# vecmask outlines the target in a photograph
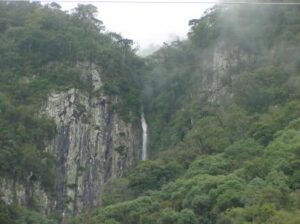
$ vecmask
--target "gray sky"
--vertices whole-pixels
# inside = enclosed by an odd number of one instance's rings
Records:
[[[196,18],[200,18],[205,10],[213,6],[213,4],[122,4],[100,3],[91,3],[98,7],[99,14],[98,16],[104,23],[107,29],[107,30],[119,33],[126,38],[132,39],[142,48],[147,48],[150,44],[159,45],[171,39],[176,35],[182,38],[186,37],[186,33],[189,31],[188,21]],[[76,7],[77,3],[71,3],[61,2],[60,4],[65,11]],[[142,2],[146,0],[138,0]]]

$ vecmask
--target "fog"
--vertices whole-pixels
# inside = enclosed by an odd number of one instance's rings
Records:
[[[98,8],[99,13],[98,14],[99,19],[101,19],[108,30],[118,33],[127,38],[131,39],[142,49],[147,49],[150,45],[159,46],[163,44],[163,42],[169,41],[175,39],[171,36],[175,34],[182,39],[186,37],[186,35],[189,30],[188,21],[196,18],[200,18],[207,9],[212,7],[214,4],[126,4],[124,3],[120,4],[112,3],[114,4],[104,3],[91,3]],[[64,10],[69,10],[76,7],[77,3],[71,3],[61,2],[60,4]],[[206,2],[214,2],[210,0]],[[83,4],[84,0],[80,3]]]

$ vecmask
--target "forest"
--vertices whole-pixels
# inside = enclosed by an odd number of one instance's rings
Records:
[[[138,57],[131,41],[115,33],[106,32],[103,23],[96,18],[97,9],[91,5],[80,5],[70,14],[63,12],[58,4],[53,3],[45,6],[35,3],[0,3],[0,8],[0,182],[7,178],[25,182],[32,171],[47,193],[54,194],[55,157],[45,150],[45,141],[55,135],[54,122],[46,117],[34,116],[51,90],[64,90],[74,87],[97,94],[91,91],[90,83],[81,81],[74,65],[81,61],[90,61],[102,67],[104,76],[103,90],[106,94],[119,96],[122,102],[114,108],[126,121],[137,123],[143,106],[149,130],[149,160],[139,162],[137,166],[126,171],[122,178],[112,178],[105,185],[101,199],[102,206],[91,211],[87,210],[66,220],[54,213],[45,218],[33,201],[25,207],[16,203],[8,204],[0,200],[0,224],[56,224],[60,223],[83,224],[234,224],[249,223],[300,224],[300,6],[246,6],[242,5],[216,6],[207,11],[204,16],[191,20],[188,39],[167,44],[151,55],[145,58]]]

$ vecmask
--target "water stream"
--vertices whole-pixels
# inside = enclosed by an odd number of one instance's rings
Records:
[[[144,112],[142,109],[141,120],[143,134],[142,143],[142,160],[146,160],[147,158],[147,137],[148,139],[147,130],[147,124],[145,118]]]

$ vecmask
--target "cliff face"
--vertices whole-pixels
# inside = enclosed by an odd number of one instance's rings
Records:
[[[201,74],[202,78],[198,86],[197,94],[211,102],[215,102],[219,104],[223,104],[227,102],[232,96],[232,85],[234,85],[234,80],[235,78],[234,73],[230,72],[232,70],[238,65],[244,64],[248,63],[250,59],[246,55],[238,46],[233,47],[231,46],[226,46],[225,42],[220,41],[215,47],[213,51],[212,56],[207,58],[203,60],[202,65],[207,69]]]
[[[78,67],[82,74],[82,79],[88,79],[93,85],[94,90],[99,94],[91,94],[84,91],[72,88],[67,91],[57,92],[52,92],[41,109],[40,113],[53,119],[56,125],[57,134],[53,140],[47,144],[47,151],[52,153],[55,157],[57,161],[57,165],[54,195],[50,196],[40,190],[37,183],[31,186],[31,196],[27,195],[25,189],[29,187],[17,186],[17,199],[22,205],[27,203],[26,198],[32,197],[36,199],[46,214],[51,211],[55,210],[64,215],[70,215],[101,205],[100,199],[103,185],[109,178],[122,176],[123,172],[128,168],[133,166],[140,158],[140,153],[142,137],[141,132],[141,127],[126,123],[113,111],[113,106],[118,103],[118,98],[104,95],[100,89],[102,85],[100,69],[93,65],[84,64]],[[11,202],[14,194],[13,190],[8,190],[5,193],[6,202]],[[5,183],[6,187],[12,185],[12,183]]]
[[[110,177],[120,177],[126,168],[132,167],[139,158],[140,143],[141,141],[140,130],[137,130],[130,124],[125,123],[113,110],[113,105],[119,100],[115,97],[106,96],[100,93],[98,96],[92,96],[76,89],[71,89],[65,92],[52,93],[49,97],[48,101],[42,109],[42,113],[54,119],[57,127],[57,137],[48,145],[48,150],[54,154],[58,163],[56,185],[56,199],[55,207],[60,211],[70,213],[76,213],[84,209],[88,209],[100,205],[100,198],[103,185]],[[95,90],[101,89],[102,84],[99,72],[95,66],[89,66],[83,68],[83,76],[92,82]]]

